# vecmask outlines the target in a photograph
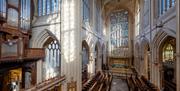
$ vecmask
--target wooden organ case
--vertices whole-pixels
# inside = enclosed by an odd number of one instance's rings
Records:
[[[1,0],[0,3],[0,62],[19,61],[25,61],[31,59],[37,59],[42,58],[45,56],[45,52],[44,49],[38,48],[29,48],[29,42],[31,35],[31,24],[33,13],[32,14],[33,9],[30,7],[33,6],[33,0]]]

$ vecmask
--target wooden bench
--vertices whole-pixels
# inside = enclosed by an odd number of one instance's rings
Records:
[[[112,79],[112,75],[108,74],[110,73],[104,72],[98,72],[93,78],[88,80],[87,83],[83,84],[83,88],[82,91],[106,91],[110,89],[110,87]]]

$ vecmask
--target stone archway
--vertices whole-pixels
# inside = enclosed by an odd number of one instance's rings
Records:
[[[31,49],[32,48],[43,48],[54,40],[55,40],[59,43],[57,44],[60,44],[59,40],[53,35],[53,33],[46,29],[45,29],[43,30],[42,30],[33,35],[32,36],[30,44]],[[43,69],[43,60],[40,60],[36,62],[36,67],[34,67],[36,71],[35,75],[33,75],[34,77],[32,78],[37,78],[36,80],[36,84],[41,83],[43,80],[43,71],[42,73]]]
[[[176,48],[176,39],[173,37],[167,36],[160,45],[159,50],[159,59],[161,60],[159,60],[161,64],[160,69],[160,75],[161,85],[164,89],[165,87],[165,91],[176,91],[176,85],[175,87],[176,81],[176,60],[175,56]],[[169,86],[170,85],[172,86]]]
[[[89,51],[89,47],[86,41],[84,40],[82,43],[82,84],[87,81],[89,77],[89,72],[88,74],[89,70],[89,66],[88,68],[89,64],[89,54],[90,56]]]
[[[152,65],[151,70],[152,70],[151,73],[151,79],[155,85],[157,85],[160,89],[164,88],[164,68],[162,67],[164,67],[163,63],[164,65],[163,60],[163,47],[164,45],[168,40],[173,38],[174,40],[175,38],[175,36],[171,35],[170,35],[163,30],[162,30],[158,31],[158,32],[153,39],[152,48],[152,63],[151,67]],[[167,90],[170,91],[174,91],[172,90]],[[172,84],[171,85],[172,87]]]

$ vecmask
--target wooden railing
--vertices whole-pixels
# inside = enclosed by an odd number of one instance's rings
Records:
[[[45,57],[45,50],[41,48],[27,48],[29,49],[25,49],[22,55],[19,55],[19,51],[18,53],[17,51],[18,54],[15,54],[18,56],[11,56],[1,57],[0,59],[0,63],[3,62],[11,62],[20,61],[24,61],[34,59],[39,59]]]
[[[45,57],[45,53],[44,49],[40,48],[29,48],[25,50],[25,54],[26,52],[25,57],[30,58],[41,58]]]
[[[58,88],[56,87],[60,87],[63,81],[65,81],[65,76],[63,76],[59,77],[61,76],[57,77],[44,81],[41,83],[40,83],[33,87],[25,90],[26,91],[49,91],[47,90],[56,91],[62,91],[60,90],[54,90]]]

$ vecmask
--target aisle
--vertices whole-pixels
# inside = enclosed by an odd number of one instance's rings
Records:
[[[109,91],[129,91],[128,88],[126,81],[121,79],[118,77],[113,77],[112,83],[111,86],[111,90]]]

